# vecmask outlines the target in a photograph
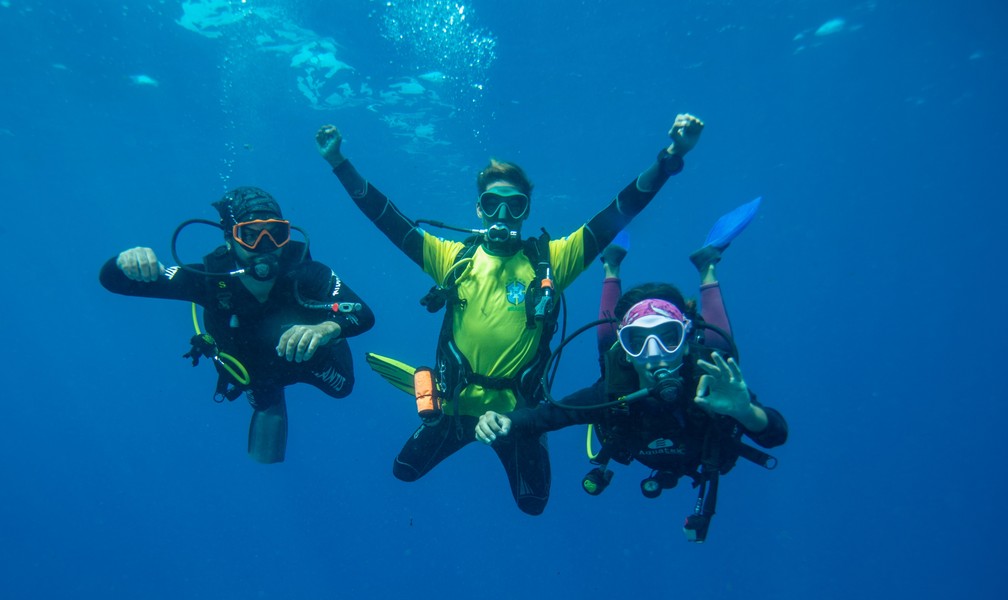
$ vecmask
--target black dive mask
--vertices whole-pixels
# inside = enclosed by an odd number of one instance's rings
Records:
[[[502,186],[489,189],[480,195],[478,201],[478,207],[483,214],[492,218],[519,220],[525,219],[528,215],[530,207],[530,200],[528,195],[513,187],[507,186]]]

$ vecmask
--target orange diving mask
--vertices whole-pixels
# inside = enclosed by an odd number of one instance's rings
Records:
[[[238,223],[233,226],[232,233],[233,239],[248,250],[269,251],[282,247],[290,241],[291,235],[291,229],[290,222],[286,220],[269,219],[265,220],[255,220]],[[259,248],[265,237],[272,243],[273,248]]]

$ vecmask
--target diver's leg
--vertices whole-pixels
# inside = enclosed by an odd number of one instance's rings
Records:
[[[627,253],[626,249],[616,244],[612,244],[603,250],[601,258],[603,264],[604,276],[600,298],[600,303],[598,316],[599,320],[614,318],[616,304],[622,293],[620,274],[620,266]],[[602,323],[596,328],[597,338],[597,343],[600,365],[604,367],[603,356],[617,340],[617,323]]]
[[[507,474],[513,496],[520,510],[530,515],[539,515],[544,511],[549,498],[551,483],[551,468],[548,450],[547,436],[545,433],[537,437],[524,437],[510,436],[499,438],[492,446],[499,458]]]
[[[622,293],[621,286],[621,281],[619,277],[606,277],[603,281],[600,299],[599,314],[599,320],[614,318],[614,312],[616,304]],[[616,341],[617,337],[617,323],[610,322],[601,324],[596,328],[598,351],[600,356],[609,350]]]
[[[296,381],[310,384],[333,398],[344,398],[350,394],[354,385],[354,375],[352,355],[348,344],[343,339],[322,347],[311,360],[297,365]]]
[[[760,207],[762,198],[759,197],[721,216],[709,232],[703,247],[692,253],[689,258],[701,277],[701,315],[707,323],[723,329],[727,335],[731,335],[730,323],[724,304],[714,267],[721,259],[723,253],[734,239],[747,227]],[[706,345],[730,352],[732,344],[722,336],[709,329],[705,334]]]
[[[720,328],[730,336],[731,332],[730,323],[724,303],[721,288],[716,276],[714,263],[709,263],[701,272],[700,301],[702,318],[708,324]],[[712,329],[707,329],[704,333],[706,346],[725,351],[731,351],[731,345],[725,338]]]
[[[423,423],[406,442],[393,464],[393,475],[398,479],[408,482],[415,481],[424,475],[446,458],[475,439],[474,432],[477,421],[475,417],[467,416],[453,417],[446,415],[434,424]],[[460,423],[461,427],[456,426]]]
[[[287,414],[284,390],[281,386],[264,390],[251,390],[247,392],[254,411],[251,419],[248,440],[248,454],[255,461],[265,464],[284,462],[288,433]]]

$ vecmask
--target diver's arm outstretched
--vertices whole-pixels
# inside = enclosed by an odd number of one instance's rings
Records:
[[[341,152],[342,135],[336,127],[331,125],[323,125],[316,134],[316,141],[320,154],[330,165],[349,195],[366,217],[370,219],[380,231],[413,261],[423,268],[423,233],[412,220],[403,215],[395,205],[382,193],[361,176],[350,162]]]
[[[598,408],[583,410],[562,408],[554,403],[542,403],[533,408],[523,408],[515,410],[505,415],[492,411],[488,411],[480,417],[475,428],[476,440],[490,445],[499,437],[510,435],[525,437],[536,437],[546,432],[558,430],[572,425],[602,422],[608,413],[609,408]],[[579,390],[564,398],[561,402],[564,406],[584,406],[600,404],[605,400],[605,383],[601,380],[590,387]]]
[[[694,403],[709,413],[723,415],[737,421],[744,429],[747,436],[761,446],[769,448],[785,443],[788,436],[788,426],[782,415],[775,409],[762,405],[745,385],[740,369],[733,359],[726,361],[715,353],[714,363],[699,362],[704,373],[698,385]],[[563,408],[555,403],[544,403],[532,408],[522,408],[503,415],[490,410],[480,417],[474,431],[476,440],[490,445],[499,437],[511,435],[533,437],[549,431],[555,431],[572,425],[604,422],[610,413],[610,408],[595,408],[583,410]],[[600,380],[592,386],[578,391],[564,398],[560,403],[565,407],[587,406],[603,403],[607,397],[605,380]]]
[[[108,260],[103,266],[99,275],[100,283],[109,291],[123,295],[154,298],[184,300],[204,304],[205,286],[200,276],[182,269],[167,270],[150,247],[136,247],[124,251]],[[203,270],[203,265],[187,265],[195,270]]]
[[[703,121],[689,114],[678,114],[669,133],[672,143],[659,153],[657,160],[631,183],[625,187],[609,205],[590,219],[585,227],[583,260],[586,267],[598,256],[599,252],[613,241],[618,233],[638,214],[648,205],[670,176],[680,172],[683,167],[683,158],[697,143],[704,126]]]

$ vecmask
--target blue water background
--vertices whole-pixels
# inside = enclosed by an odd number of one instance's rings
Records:
[[[221,2],[223,13],[246,18],[200,32],[182,26],[183,2],[49,2],[6,0],[0,3],[0,175],[5,378],[0,445],[0,580],[5,598],[419,598],[506,597],[907,598],[1004,598],[1005,478],[1005,265],[1006,9],[991,0],[908,2],[776,1],[488,2],[465,5],[466,23],[417,32],[458,7],[449,2]],[[393,480],[390,461],[418,422],[410,400],[365,367],[365,350],[430,364],[438,323],[416,303],[430,282],[359,214],[314,148],[313,133],[324,122],[341,126],[347,156],[409,215],[474,225],[474,175],[492,155],[521,163],[536,183],[530,232],[545,224],[555,236],[574,230],[652,161],[677,112],[699,114],[708,126],[685,168],[632,226],[625,284],[663,278],[695,291],[696,275],[686,259],[719,214],[760,194],[764,208],[719,267],[748,382],[762,400],[786,414],[792,434],[773,473],[742,462],[724,481],[708,544],[688,545],[679,529],[696,496],[685,485],[651,501],[639,495],[642,466],[620,467],[608,492],[592,499],[578,485],[588,468],[582,427],[551,434],[553,494],[545,515],[533,518],[518,512],[493,452],[472,444],[415,484]],[[249,406],[212,403],[213,370],[180,359],[192,330],[187,304],[111,296],[96,282],[100,264],[124,248],[149,244],[169,263],[168,240],[177,222],[215,216],[208,204],[235,185],[260,185],[279,197],[287,216],[311,232],[313,256],[333,266],[374,308],[379,323],[352,343],[359,381],[351,398],[335,401],[306,386],[289,388],[290,442],[285,465],[261,467],[244,456]],[[350,67],[327,77],[298,48],[266,49],[262,34],[281,25],[304,49],[315,38]],[[595,265],[567,293],[571,326],[594,319],[602,270]],[[596,369],[592,341],[584,340],[565,356],[556,390],[589,384]],[[194,261],[216,241],[211,233],[194,231],[179,250]],[[331,99],[306,95],[299,76]]]

